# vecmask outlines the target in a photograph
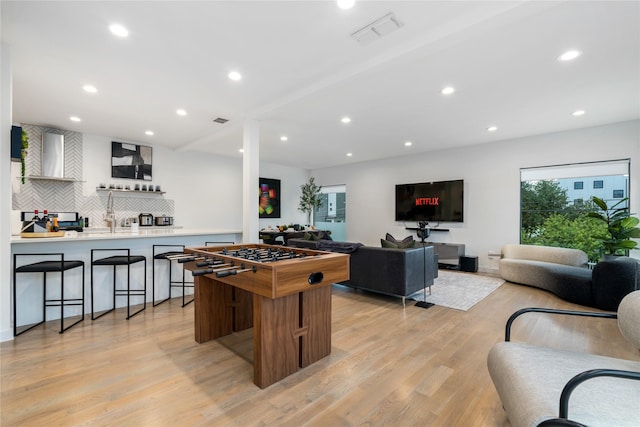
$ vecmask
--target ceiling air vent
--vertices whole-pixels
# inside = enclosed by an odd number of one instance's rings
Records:
[[[229,120],[224,118],[218,117],[214,119],[213,118],[213,123],[214,122],[218,123],[223,124],[229,121]]]
[[[398,29],[403,25],[392,12],[380,18],[357,31],[351,34],[351,37],[359,43],[363,45],[367,44],[384,36]]]

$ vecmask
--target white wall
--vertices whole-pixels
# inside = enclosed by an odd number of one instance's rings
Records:
[[[306,214],[298,210],[299,200],[301,193],[300,186],[308,180],[310,173],[306,170],[280,165],[265,163],[260,163],[260,177],[266,178],[277,179],[281,181],[281,219],[260,219],[260,228],[284,224],[306,224]]]
[[[242,159],[216,156],[211,154],[172,150],[139,141],[125,141],[104,136],[83,134],[83,162],[84,195],[92,195],[99,183],[133,184],[119,179],[112,179],[110,165],[112,140],[153,146],[153,181],[137,181],[142,184],[160,185],[165,193],[164,197],[175,201],[175,213],[174,224],[186,228],[212,227],[226,229],[242,229]],[[305,215],[297,210],[301,186],[308,178],[309,174],[307,170],[273,164],[260,163],[260,177],[281,179],[281,219],[260,219],[260,227],[285,223],[304,223]],[[256,187],[256,216],[258,203],[258,191]]]
[[[442,223],[441,228],[449,228],[450,232],[432,232],[430,241],[466,244],[466,254],[478,256],[481,271],[494,271],[497,267],[497,258],[489,258],[489,252],[499,252],[502,244],[519,242],[520,168],[581,162],[631,158],[631,185],[630,192],[632,213],[640,211],[640,190],[637,184],[640,174],[640,120],[616,124],[529,137],[385,160],[357,163],[352,165],[314,170],[311,173],[320,185],[347,184],[347,240],[378,246],[380,238],[388,232],[399,238],[415,233],[404,229],[405,225],[394,221],[394,194],[395,184],[438,180],[465,179],[465,223]],[[406,224],[415,227],[415,222]]]
[[[0,203],[0,282],[3,286],[0,286],[0,342],[12,339],[10,302],[11,298],[10,286],[11,280],[10,242],[11,194],[11,175],[12,169],[10,151],[10,136],[12,121],[12,77],[9,46],[2,42],[0,46],[0,93],[4,94],[0,98]]]

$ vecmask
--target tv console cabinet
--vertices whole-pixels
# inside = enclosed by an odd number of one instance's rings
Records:
[[[434,247],[434,253],[438,255],[438,264],[440,268],[457,269],[459,266],[460,257],[465,255],[465,245],[463,244],[448,243],[430,242],[425,243]]]

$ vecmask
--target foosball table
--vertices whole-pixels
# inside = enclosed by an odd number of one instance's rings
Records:
[[[254,383],[262,389],[331,354],[331,284],[349,280],[349,255],[344,254],[261,244],[194,247],[185,249],[184,255],[178,255],[176,259],[192,272],[194,279],[195,339],[200,344],[239,331],[253,327],[253,351]]]

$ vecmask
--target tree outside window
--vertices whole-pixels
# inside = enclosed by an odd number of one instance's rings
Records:
[[[607,233],[606,226],[601,222],[588,217],[588,212],[597,212],[598,208],[592,201],[592,195],[610,201],[626,197],[629,178],[629,161],[597,162],[592,165],[581,164],[525,169],[521,170],[521,243],[526,244],[572,248],[580,249],[586,253],[591,261],[598,262],[603,251],[602,242],[597,237]],[[592,170],[596,172],[589,175]]]

